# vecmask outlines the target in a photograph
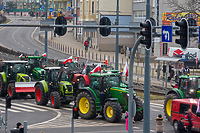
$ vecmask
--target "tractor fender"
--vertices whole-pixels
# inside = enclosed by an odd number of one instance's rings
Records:
[[[88,75],[83,75],[83,77],[85,81],[86,85],[89,85],[89,79]]]
[[[43,87],[45,94],[48,92],[48,86],[45,80],[41,80],[43,81],[36,82],[35,86],[35,88],[37,84],[39,84]]]
[[[104,103],[108,101],[118,101],[118,98],[109,98],[105,99]]]
[[[170,94],[174,93],[181,99],[182,99],[181,94],[176,90],[170,90],[167,94],[167,95]]]
[[[80,93],[81,91],[85,91],[89,92],[89,93],[92,97],[94,100],[95,102],[96,100],[96,94],[94,94],[94,93],[91,89],[87,88],[82,88],[84,89],[80,89],[82,90],[78,92]]]
[[[4,83],[8,82],[7,81],[6,75],[5,72],[4,72],[0,73],[0,74],[2,78]]]

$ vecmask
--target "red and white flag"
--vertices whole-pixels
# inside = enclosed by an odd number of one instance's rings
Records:
[[[101,63],[99,63],[90,73],[90,74],[94,73],[98,71],[101,73]]]
[[[128,76],[128,64],[127,61],[123,70],[123,74],[125,74],[125,76]]]
[[[67,62],[72,63],[72,60],[73,56],[71,56],[63,62],[62,63],[62,64],[66,64]]]
[[[79,61],[79,55],[77,55],[76,61]]]
[[[104,61],[106,66],[108,64],[108,60],[106,55],[106,60]]]
[[[22,54],[18,57],[21,58],[22,58],[23,54]]]
[[[84,67],[83,72],[82,70],[82,75],[86,74],[85,73],[88,61],[89,58],[88,58]]]
[[[200,114],[200,96],[199,99],[197,110],[196,113],[199,112]]]
[[[46,53],[44,53],[43,52],[42,57],[46,57]]]

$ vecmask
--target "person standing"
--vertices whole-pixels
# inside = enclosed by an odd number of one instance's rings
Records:
[[[178,124],[177,133],[185,133],[186,132],[185,128],[187,127],[185,126],[184,125],[184,118],[182,116],[181,120],[179,120]]]
[[[160,113],[158,116],[158,117],[155,118],[156,124],[156,132],[159,133],[163,133],[164,131],[164,119]]]
[[[189,66],[186,66],[183,71],[185,75],[189,74],[190,72],[189,68],[187,67]]]
[[[189,108],[188,108],[185,114],[184,118],[185,120],[184,121],[184,125],[188,127],[186,128],[188,131],[188,133],[191,133],[192,128],[194,128],[193,124],[194,126],[194,120],[191,113],[191,109]]]
[[[5,126],[5,122],[1,113],[1,109],[0,112],[0,130],[2,126],[2,122]]]
[[[85,51],[89,51],[88,50],[89,41],[87,40],[85,40],[84,45],[85,47]]]

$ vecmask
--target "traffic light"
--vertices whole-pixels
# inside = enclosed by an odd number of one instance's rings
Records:
[[[188,26],[189,28],[188,21],[184,18],[182,18],[180,22],[177,22],[176,20],[175,25],[180,27],[180,30],[176,30],[175,33],[176,34],[180,36],[180,39],[176,39],[175,42],[175,43],[180,44],[182,49],[186,49],[188,44],[189,38],[189,30]]]
[[[111,30],[111,28],[100,28],[99,31],[100,29],[100,34],[103,36],[108,36],[110,34]],[[100,25],[111,25],[111,23],[110,19],[106,17],[102,17],[100,20]]]
[[[7,96],[6,97],[6,108],[11,108],[11,98]]]
[[[78,113],[79,108],[74,106],[73,109],[73,119],[78,119],[79,114]]]
[[[60,36],[62,36],[66,34],[67,28],[65,27],[56,27],[55,29],[55,33]],[[57,25],[67,25],[67,21],[66,20],[63,16],[60,16],[56,18],[55,23]]]
[[[145,31],[140,31],[140,34],[144,36],[146,38],[142,40],[141,39],[140,43],[145,45],[146,49],[149,50],[150,50],[152,43],[152,38],[153,40],[152,33],[152,23],[148,18],[144,23],[140,23],[140,27],[145,28]]]
[[[192,33],[197,32],[197,29],[193,28],[189,28],[189,37],[196,37],[199,36]],[[191,18],[189,18],[188,21],[188,25],[191,26],[197,26],[197,23],[195,19]]]

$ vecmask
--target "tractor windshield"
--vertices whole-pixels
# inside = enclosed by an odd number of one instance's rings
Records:
[[[60,70],[55,70],[51,72],[51,76],[52,80],[53,80],[57,81],[58,79],[58,75],[59,77]],[[68,81],[68,73],[67,75],[64,71],[61,76],[60,81]]]
[[[108,76],[106,77],[107,85],[110,87],[120,87],[121,79],[121,75],[111,75],[113,76]]]
[[[40,59],[34,58],[32,59],[31,57],[29,60],[29,65],[33,65],[35,67],[41,67],[41,64]]]
[[[13,67],[13,72],[18,73],[25,73],[25,64],[23,63],[19,63],[21,64],[14,64]]]

